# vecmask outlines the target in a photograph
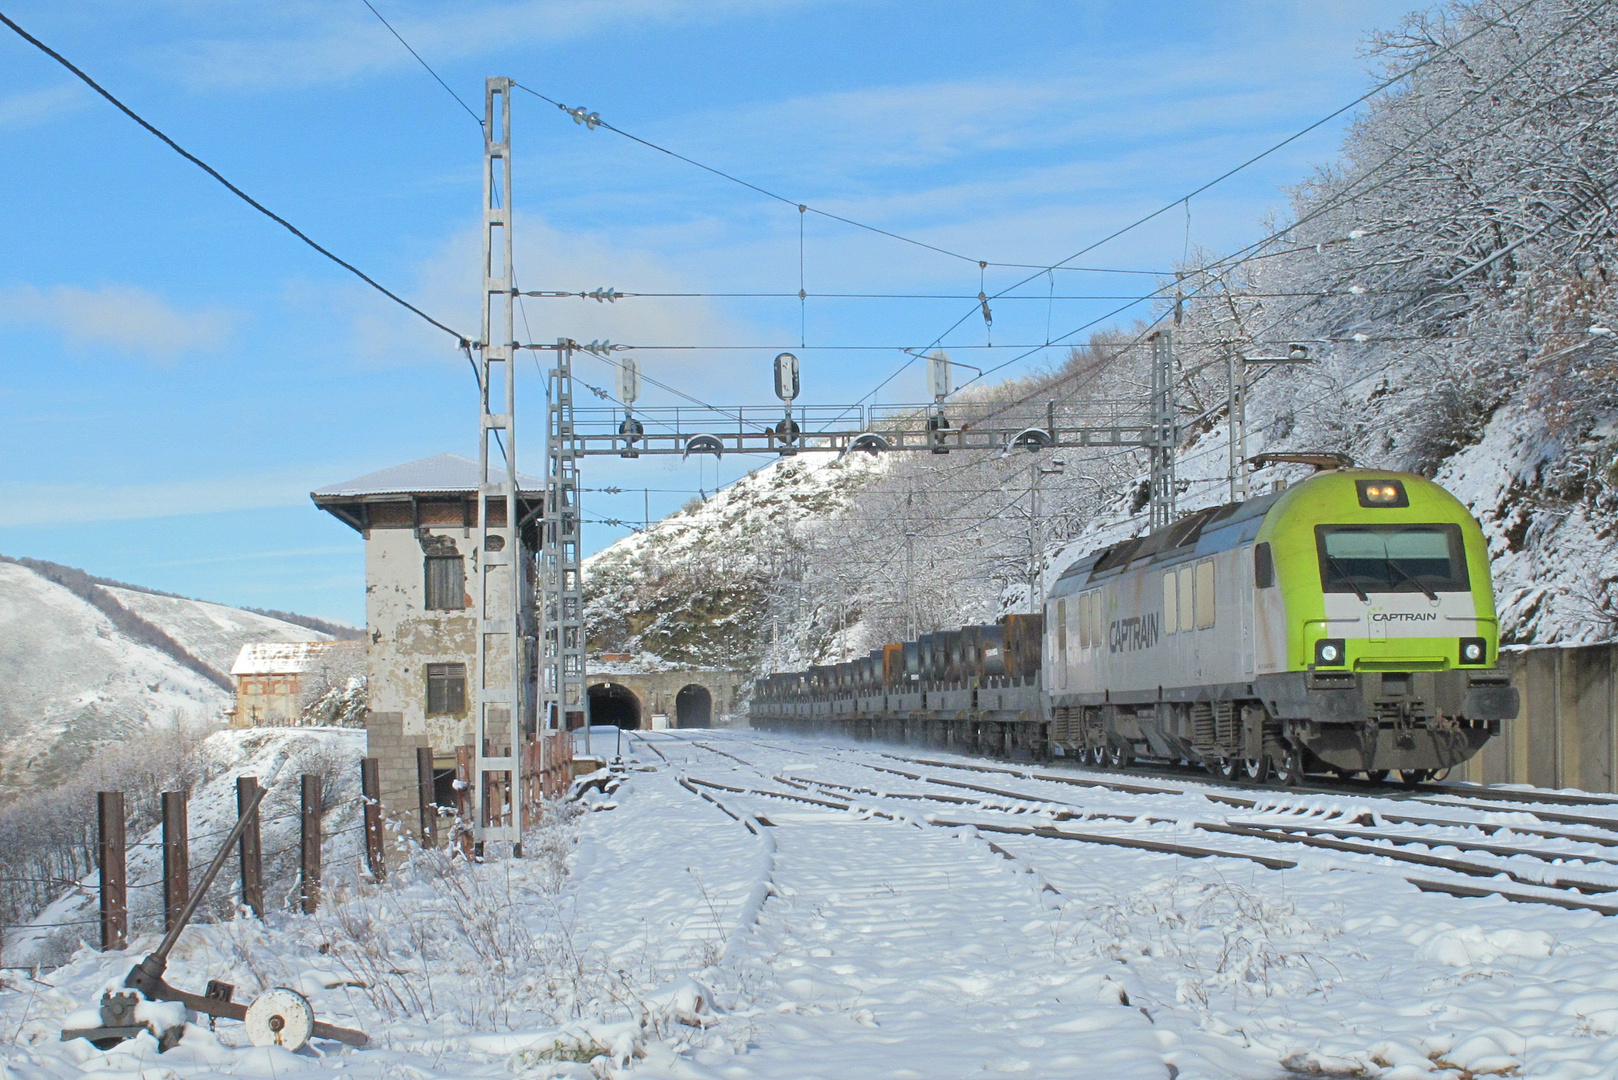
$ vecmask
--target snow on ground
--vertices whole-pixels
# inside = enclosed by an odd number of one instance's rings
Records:
[[[119,603],[164,631],[186,650],[219,672],[228,674],[243,645],[256,642],[291,642],[332,640],[329,635],[302,626],[224,605],[156,594],[113,586],[103,586]]]
[[[345,888],[356,878],[361,851],[360,762],[365,750],[365,732],[348,728],[299,727],[216,731],[198,749],[203,779],[188,801],[189,863],[192,882],[197,881],[237,819],[236,786],[238,776],[266,777],[283,754],[288,757],[284,780],[266,798],[260,810],[266,905],[282,909],[293,903],[299,838],[299,774],[310,773],[321,776],[324,814],[323,875],[328,888]],[[98,941],[98,875],[94,872],[31,920],[40,930],[27,926],[8,929],[4,939],[3,963],[16,966],[60,963],[79,943]],[[161,933],[164,915],[161,880],[164,872],[161,827],[128,838],[126,873],[131,934]],[[204,914],[228,914],[239,864],[233,859],[222,873],[223,883],[211,893]],[[94,805],[82,808],[93,821]],[[149,821],[157,808],[147,807]]]
[[[153,1077],[340,1075],[355,1077],[625,1077],[795,1080],[918,1077],[1270,1078],[1290,1074],[1470,1080],[1483,1076],[1618,1078],[1618,921],[1588,911],[1423,893],[1406,882],[1410,867],[1382,858],[1190,832],[1191,820],[1353,821],[1413,805],[1367,794],[1286,796],[1244,811],[1209,801],[1194,781],[1155,794],[1076,788],[1016,768],[992,776],[898,762],[873,746],[716,730],[626,737],[626,768],[576,816],[559,812],[528,838],[526,857],[468,864],[431,852],[395,852],[391,881],[380,889],[355,878],[314,917],[275,914],[188,930],[171,967],[173,983],[190,988],[223,977],[245,998],[270,984],[303,988],[322,1019],[369,1032],[367,1050],[323,1042],[304,1055],[244,1047],[241,1025],[191,1026],[179,1048],[159,1058],[149,1036],[107,1054],[56,1038],[65,1016],[88,1005],[154,942],[149,936],[121,956],[85,952],[36,981],[12,972],[0,997],[0,1028],[12,1041],[6,1076],[40,1080],[97,1071]],[[1277,871],[1237,857],[1194,858],[976,828],[1012,822],[1196,843],[1231,853],[1283,854],[1298,865]],[[1488,839],[1561,857],[1553,869],[1618,889],[1618,867],[1593,861],[1610,847],[1496,830]],[[1528,813],[1445,808],[1460,826],[1429,827],[1429,841],[1479,839],[1477,824],[1524,827]],[[897,767],[1004,788],[997,797],[880,771]],[[1618,822],[1618,808],[1584,807],[1581,814]],[[804,795],[825,805],[759,795],[760,790]]]
[[[202,676],[155,649],[129,640],[100,612],[63,587],[18,564],[0,562],[0,671],[6,690],[0,697],[0,788],[9,794],[50,783],[70,773],[92,746],[158,724],[192,726],[217,719],[229,702],[229,695]]]

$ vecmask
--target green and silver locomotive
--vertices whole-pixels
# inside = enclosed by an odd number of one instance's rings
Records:
[[[1498,633],[1485,539],[1466,507],[1441,487],[1415,475],[1333,468],[1277,493],[1192,514],[1166,529],[1113,545],[1083,558],[1060,576],[1047,601],[1044,674],[1052,744],[1100,763],[1121,764],[1135,756],[1196,760],[1258,780],[1271,769],[1286,783],[1307,769],[1421,779],[1468,759],[1518,710],[1517,692],[1496,669]]]
[[[767,677],[756,683],[751,714],[756,727],[836,730],[859,736],[1019,756],[1057,753],[1116,768],[1142,758],[1199,763],[1229,777],[1292,783],[1310,771],[1419,781],[1468,759],[1518,711],[1518,693],[1497,669],[1498,634],[1486,545],[1479,526],[1462,504],[1439,485],[1415,475],[1346,468],[1329,468],[1283,491],[1190,514],[1169,527],[1092,552],[1065,570],[1051,588],[1043,612],[888,646],[862,660]]]

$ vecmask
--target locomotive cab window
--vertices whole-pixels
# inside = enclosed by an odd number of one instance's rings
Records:
[[[1163,576],[1163,632],[1171,634],[1177,632],[1179,619],[1178,610],[1178,596],[1177,575],[1173,570],[1165,572]]]
[[[1316,526],[1323,588],[1327,592],[1352,592],[1363,596],[1372,592],[1410,592],[1431,593],[1468,591],[1470,586],[1460,527],[1453,524],[1357,526]]]

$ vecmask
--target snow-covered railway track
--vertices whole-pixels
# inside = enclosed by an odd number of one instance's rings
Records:
[[[1271,869],[1293,869],[1297,860],[1240,848],[1211,847],[1159,834],[1165,827],[1269,844],[1297,846],[1338,855],[1343,869],[1367,869],[1367,858],[1439,871],[1470,881],[1400,875],[1416,888],[1462,896],[1496,895],[1515,903],[1542,903],[1618,916],[1618,876],[1606,869],[1618,860],[1560,847],[1549,849],[1478,841],[1451,832],[1476,827],[1470,820],[1450,823],[1407,821],[1404,828],[1366,830],[1352,827],[1376,823],[1399,825],[1380,814],[1358,811],[1346,821],[1307,825],[1283,819],[1292,813],[1321,813],[1319,805],[1275,805],[1275,800],[1178,787],[1146,785],[1102,777],[1064,775],[885,754],[881,758],[939,768],[998,774],[1008,779],[1094,789],[1131,797],[1189,797],[1281,817],[1281,821],[1218,821],[1193,813],[1122,813],[1051,798],[1039,793],[926,774],[874,763],[844,749],[843,761],[922,785],[923,791],[888,792],[825,781],[797,781],[705,741],[689,742],[779,785],[799,788],[798,792],[700,779],[696,783],[740,794],[894,817],[879,804],[885,799],[934,801],[978,809],[980,816],[971,820],[929,815],[903,817],[947,828],[973,827],[979,830],[1200,858],[1219,857],[1253,862]],[[1059,827],[1056,823],[1077,820],[1120,822],[1101,831]],[[1034,825],[1002,819],[1040,813],[1050,822]],[[958,793],[968,791],[1007,801],[1001,806]],[[1550,872],[1550,867],[1578,864],[1580,872]],[[1580,843],[1584,836],[1556,836],[1561,845]],[[1445,802],[1459,809],[1474,809],[1459,802]],[[938,787],[950,789],[946,794],[924,789]]]
[[[994,814],[1041,812],[1054,821],[1079,819],[1127,821],[1135,825],[1177,827],[1277,844],[1289,844],[1440,870],[1475,879],[1505,879],[1518,886],[1548,891],[1541,894],[1497,886],[1406,877],[1417,888],[1460,896],[1496,895],[1517,903],[1542,903],[1612,915],[1618,914],[1618,880],[1600,880],[1603,865],[1618,865],[1612,858],[1575,851],[1539,849],[1479,842],[1451,835],[1435,836],[1420,829],[1478,827],[1478,822],[1406,818],[1412,831],[1357,831],[1346,828],[1310,827],[1295,823],[1211,821],[1188,815],[1158,816],[1107,812],[1077,804],[1052,801],[1047,795],[922,774],[844,756],[850,763],[925,785],[978,792],[1024,805],[998,806],[957,794],[867,791],[877,798],[929,799],[959,805],[973,804],[982,812]],[[1219,855],[1293,868],[1295,861],[1131,835],[1077,832],[1052,826],[1013,825],[992,821],[933,818],[936,825],[973,826],[986,830],[1155,850],[1196,858]],[[1053,782],[1137,796],[1194,796],[1249,810],[1262,809],[1279,815],[1318,808],[1267,805],[1259,800],[1213,792],[1151,787],[1099,778],[1060,776],[927,759],[901,759],[931,766],[997,773],[1027,780]],[[1578,863],[1597,866],[1596,876],[1531,872],[1488,860],[1524,858],[1547,864]],[[1483,855],[1490,859],[1468,859],[1432,853],[1440,849]],[[1550,833],[1558,841],[1577,843],[1589,839],[1580,834]],[[1346,869],[1360,864],[1359,857],[1343,860]],[[1360,824],[1368,815],[1358,812],[1349,823]],[[854,795],[856,788],[826,783]],[[1427,852],[1407,850],[1415,846],[1428,848]],[[1609,897],[1592,901],[1585,896]]]
[[[1567,811],[1597,822],[1604,809],[1515,802],[1504,809],[1436,796],[1439,805],[1381,794],[1240,789],[1098,772],[1007,766],[923,754],[908,762],[871,748],[714,731],[652,738],[665,753],[670,787],[732,836],[748,837],[735,823],[750,818],[778,847],[771,897],[758,911],[737,962],[772,995],[766,1025],[783,1062],[803,1031],[829,1039],[838,1067],[816,1046],[813,1076],[866,1077],[874,1048],[906,1043],[912,1018],[926,1016],[949,1037],[921,1042],[938,1059],[929,1076],[1023,1069],[1036,1076],[1095,1075],[1095,1062],[1075,1058],[1064,1024],[1086,1025],[1103,974],[1119,1019],[1133,1014],[1157,1042],[1149,1052],[1197,1078],[1308,1072],[1317,1046],[1321,1069],[1364,1060],[1367,1076],[1384,1060],[1448,1061],[1455,1042],[1436,1042],[1452,1015],[1518,1016],[1541,1001],[1569,1002],[1567,990],[1539,999],[1551,979],[1571,979],[1586,1002],[1607,983],[1559,957],[1617,937],[1618,833],[1609,822],[1557,825],[1536,816]],[[1039,1021],[1044,1048],[1025,1041],[1019,993],[1043,1016],[1058,1003],[1041,988],[1072,972],[1085,972],[1084,994],[1059,993],[1062,1022]],[[1485,970],[1539,963],[1546,980],[1478,982]],[[1047,974],[1005,981],[994,966],[1009,961]],[[1269,1073],[1237,1066],[1232,1053],[1267,1060]],[[1395,1031],[1405,1047],[1390,1055],[1376,1048]],[[976,1056],[993,1040],[1005,1065]],[[1425,1003],[1421,1017],[1401,1020],[1413,997]],[[1256,966],[1257,975],[1225,971],[1230,962]],[[847,1018],[868,1008],[871,1027]],[[1503,1003],[1489,1013],[1479,993]]]

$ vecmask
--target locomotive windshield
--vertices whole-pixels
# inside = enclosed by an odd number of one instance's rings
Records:
[[[1468,591],[1469,580],[1459,526],[1451,524],[1424,525],[1342,526],[1316,526],[1323,587],[1326,592],[1354,592],[1362,597],[1371,592],[1419,592],[1434,596],[1440,592]]]

